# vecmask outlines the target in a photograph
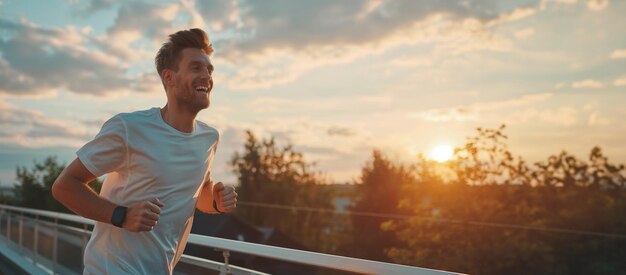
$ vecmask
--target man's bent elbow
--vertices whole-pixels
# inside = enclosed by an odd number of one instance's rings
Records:
[[[62,203],[62,197],[63,197],[62,193],[64,192],[62,189],[61,176],[59,176],[55,181],[52,186],[51,190],[53,198],[61,203]]]
[[[53,184],[51,190],[53,198],[65,206],[65,202],[67,199],[68,192],[70,192],[68,189],[68,185],[71,185],[71,177],[69,177],[65,170],[61,172],[61,173],[57,178]]]

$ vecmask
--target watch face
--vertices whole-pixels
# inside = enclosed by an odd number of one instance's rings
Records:
[[[127,208],[125,207],[120,206],[115,208],[111,219],[111,223],[116,226],[118,227],[122,227],[123,222],[125,218]]]

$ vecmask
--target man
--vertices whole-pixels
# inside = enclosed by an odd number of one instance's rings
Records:
[[[60,174],[52,188],[53,197],[77,214],[97,221],[93,232],[84,254],[84,274],[171,274],[183,251],[192,225],[195,208],[207,213],[229,212],[235,209],[237,195],[233,187],[213,182],[210,175],[211,166],[219,139],[219,133],[213,128],[195,119],[198,112],[209,107],[209,96],[213,86],[213,67],[208,57],[214,52],[205,32],[199,29],[192,29],[178,32],[169,36],[169,40],[158,51],[155,62],[167,96],[167,103],[164,107],[116,115],[105,123],[95,138],[77,151],[77,158]],[[100,195],[94,192],[86,183],[107,173]]]

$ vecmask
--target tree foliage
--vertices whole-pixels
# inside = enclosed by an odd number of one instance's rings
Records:
[[[413,184],[415,180],[412,168],[393,162],[382,154],[380,150],[374,150],[371,159],[362,169],[360,178],[355,182],[357,190],[354,204],[348,209],[355,212],[394,214],[407,214],[406,210],[399,208],[397,203],[402,196],[402,186]],[[351,219],[353,231],[351,237],[346,245],[346,254],[351,256],[382,261],[391,261],[384,253],[385,248],[401,245],[401,243],[392,232],[383,231],[380,225],[388,218],[359,215],[352,215]]]
[[[312,171],[312,165],[304,160],[302,153],[297,152],[289,145],[282,147],[276,144],[274,138],[259,140],[252,132],[248,131],[243,153],[236,152],[230,162],[238,179],[238,200],[245,202],[329,209],[333,209],[331,189],[327,188],[324,179],[321,174]],[[310,249],[321,251],[329,251],[333,249],[330,241],[332,228],[332,216],[327,214],[308,211],[289,210],[246,205],[242,203],[238,207],[236,214],[254,225],[272,227],[276,228],[302,243]]]
[[[52,186],[57,178],[66,166],[58,162],[56,157],[50,156],[40,162],[35,159],[33,167],[17,167],[16,172],[17,183],[14,186],[14,192],[16,196],[14,201],[17,205],[25,207],[41,209],[60,212],[73,213],[53,198],[51,191]],[[90,184],[99,193],[102,184],[96,177]]]
[[[413,218],[388,221],[382,224],[384,229],[395,234],[404,245],[387,249],[387,255],[397,263],[475,274],[623,274],[626,270],[626,223],[623,218],[626,213],[626,191],[624,187],[623,165],[611,164],[598,147],[592,148],[588,163],[565,152],[548,157],[547,162],[539,162],[530,168],[521,158],[514,158],[506,147],[503,126],[498,129],[478,129],[478,136],[469,138],[465,147],[455,149],[455,160],[443,165],[420,158],[416,171],[417,183],[407,185],[400,205],[411,212]],[[438,166],[443,166],[455,176],[446,180],[431,171]],[[607,233],[603,234],[585,234],[580,231]]]

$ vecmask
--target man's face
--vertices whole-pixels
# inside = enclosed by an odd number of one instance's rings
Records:
[[[185,48],[181,53],[181,59],[178,65],[178,71],[174,72],[175,84],[174,89],[172,89],[173,97],[178,105],[196,113],[203,109],[208,108],[210,104],[209,94],[213,87],[213,78],[212,80],[213,67],[208,56],[202,50],[193,48]]]

